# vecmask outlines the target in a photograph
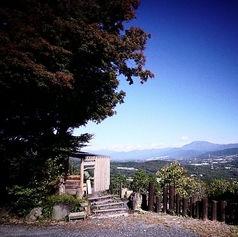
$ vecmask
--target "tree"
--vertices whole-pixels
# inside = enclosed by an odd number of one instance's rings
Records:
[[[172,162],[171,164],[165,166],[159,171],[156,174],[162,186],[166,186],[173,185],[175,186],[176,193],[178,193],[183,197],[195,196],[199,198],[204,196],[205,195],[205,191],[204,184],[200,181],[199,181],[192,177],[191,176],[188,172],[180,163],[176,162]]]
[[[160,194],[161,193],[161,189],[160,185],[157,181],[155,176],[151,174],[147,174],[147,173],[141,170],[138,170],[135,174],[132,181],[131,186],[133,190],[133,191],[138,192],[142,194],[146,194],[147,195],[149,191],[149,184],[150,182],[154,182],[155,184],[155,192],[156,194]]]
[[[112,180],[110,180],[112,191],[115,193],[121,193],[121,189],[122,187],[126,187],[128,188],[130,184],[126,177],[126,175],[124,174],[119,173],[116,177],[110,179]]]
[[[0,104],[1,108],[0,119],[0,143],[1,169],[9,173],[15,169],[22,173],[24,165],[31,159],[32,171],[25,170],[30,176],[34,176],[33,182],[41,178],[44,172],[35,172],[34,167],[39,166],[43,170],[48,159],[58,157],[57,164],[61,165],[64,161],[63,152],[74,151],[87,143],[92,136],[88,133],[78,137],[72,135],[74,129],[87,124],[89,120],[99,123],[106,118],[115,114],[116,105],[123,102],[126,93],[118,90],[119,81],[117,76],[124,75],[129,84],[133,83],[134,78],[138,77],[142,83],[154,76],[150,71],[144,69],[146,59],[144,52],[147,40],[151,36],[138,27],[125,28],[124,24],[135,18],[139,0],[68,0],[58,1],[14,0],[10,1],[2,0],[0,4]],[[6,173],[1,172],[0,179],[6,181]],[[0,192],[11,183],[3,183]],[[20,167],[15,167],[13,160],[18,160]],[[14,180],[19,176],[16,172]]]
[[[238,194],[237,189],[238,191],[238,183],[233,181],[233,182],[223,179],[215,179],[208,182],[207,187],[207,192],[209,199],[214,200],[221,200],[232,201],[236,202]]]

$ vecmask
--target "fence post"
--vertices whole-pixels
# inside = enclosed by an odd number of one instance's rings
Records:
[[[200,212],[201,214],[201,201],[196,201],[196,218],[199,219],[200,219],[201,215]]]
[[[207,220],[208,216],[208,199],[207,198],[203,198],[202,201],[202,218],[203,220]]]
[[[237,209],[237,203],[230,203],[230,209],[229,207],[230,211],[229,215],[230,223],[233,224],[236,222],[236,214],[235,216]]]
[[[148,210],[147,202],[148,200],[147,199],[147,195],[146,194],[142,194],[142,209],[144,210]]]
[[[167,186],[164,186],[163,189],[163,212],[166,213],[167,213],[167,190],[168,192]]]
[[[187,215],[188,207],[188,203],[189,199],[187,198],[183,198],[183,204],[182,215],[185,216]]]
[[[191,196],[190,199],[190,217],[194,217],[194,196]]]
[[[119,193],[121,199],[122,197],[122,188],[123,186],[121,181],[120,183],[120,188]]]
[[[227,203],[225,202],[227,201],[220,201],[219,204],[219,218],[220,216],[219,220],[222,222],[225,222],[225,217],[226,211],[225,213]]]
[[[173,185],[172,184],[169,188],[169,209],[172,211],[174,211],[174,200],[175,190],[175,186]]]
[[[180,194],[176,194],[176,214],[179,215],[180,215]]]
[[[162,197],[161,196],[157,196],[156,199],[156,211],[158,214],[161,210],[161,203]]]
[[[154,182],[150,182],[149,185],[149,194],[148,207],[148,211],[153,211],[154,201]]]
[[[212,199],[212,204],[211,209],[212,207],[211,214],[211,219],[212,221],[216,221],[217,219],[217,201],[213,200]]]

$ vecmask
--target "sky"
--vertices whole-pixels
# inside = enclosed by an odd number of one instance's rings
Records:
[[[117,106],[117,115],[106,119],[98,125],[90,122],[86,126],[75,130],[73,134],[78,135],[82,133],[93,133],[94,137],[84,151],[103,150],[123,151],[173,147],[179,147],[194,141],[206,141],[219,144],[238,143],[238,0],[141,0],[141,4],[137,12],[137,18],[129,24],[141,27],[148,33],[152,34],[152,38],[148,41],[145,53],[147,60],[145,67],[153,72],[156,77],[141,85],[137,79],[130,87],[124,79],[120,79],[121,83],[119,88],[126,92],[125,103]]]

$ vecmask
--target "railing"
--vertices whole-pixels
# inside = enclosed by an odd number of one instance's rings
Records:
[[[179,215],[206,220],[208,219],[213,221],[217,221],[224,222],[231,224],[238,224],[238,214],[237,203],[230,203],[224,200],[222,201],[215,201],[217,200],[208,201],[208,197],[205,197],[200,200],[195,200],[195,197],[185,198],[181,198],[179,194],[176,194],[174,186],[163,187],[163,192],[161,196],[154,196],[154,183],[150,183],[149,186],[148,207],[148,211],[154,211],[158,213],[160,212],[175,215]]]

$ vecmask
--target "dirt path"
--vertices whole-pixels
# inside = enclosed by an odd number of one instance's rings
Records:
[[[63,232],[72,233],[68,236],[85,236],[81,233],[93,233],[93,236],[103,236],[106,232],[110,236],[114,230],[116,235],[120,229],[121,236],[127,236],[123,231],[130,230],[132,233],[128,236],[134,236],[133,233],[138,229],[138,231],[147,231],[152,236],[161,236],[157,234],[162,232],[160,231],[167,230],[162,235],[170,236],[172,232],[174,236],[182,236],[221,237],[238,237],[238,227],[215,221],[206,220],[206,221],[195,219],[148,212],[142,212],[140,213],[136,213],[125,216],[111,218],[95,219],[89,218],[84,221],[82,220],[78,220],[70,222],[60,221],[62,222],[45,221],[30,223],[26,223],[22,220],[12,220],[4,224],[4,226],[17,226],[23,226],[29,229],[36,228],[37,231],[41,227],[45,236],[61,236],[59,233],[62,233],[63,237]],[[15,236],[14,233],[10,235],[2,235],[5,236]],[[19,236],[31,236],[26,234],[24,235],[16,235]],[[48,229],[50,231],[49,235],[46,235]],[[63,231],[58,233],[59,230]]]

